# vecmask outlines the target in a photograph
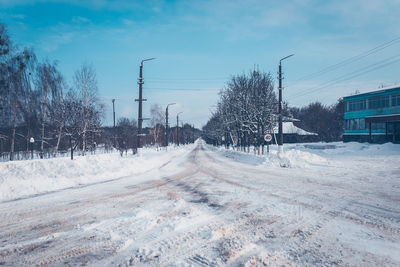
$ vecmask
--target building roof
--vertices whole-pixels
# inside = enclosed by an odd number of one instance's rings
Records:
[[[348,100],[353,98],[366,97],[372,95],[383,93],[389,93],[398,90],[400,90],[400,85],[398,84],[399,85],[395,85],[387,87],[381,88],[378,90],[368,92],[364,93],[357,94],[344,97],[344,100]]]
[[[294,125],[293,122],[283,122],[283,134],[289,134],[306,135],[317,135],[316,133],[308,132]],[[277,134],[278,132],[278,125],[274,127],[274,133]]]

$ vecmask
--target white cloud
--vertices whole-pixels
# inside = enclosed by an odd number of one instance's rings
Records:
[[[41,40],[39,45],[44,51],[48,52],[52,52],[58,49],[61,45],[69,43],[73,41],[74,37],[77,35],[73,32],[61,32],[61,33],[48,36]]]
[[[23,14],[14,14],[10,16],[13,18],[22,20],[26,18],[27,17]]]
[[[123,24],[127,26],[129,26],[135,23],[133,22],[135,21],[128,19],[122,19]]]
[[[78,24],[82,23],[86,23],[90,22],[90,19],[89,19],[85,17],[78,16],[74,16],[72,19],[72,22]]]

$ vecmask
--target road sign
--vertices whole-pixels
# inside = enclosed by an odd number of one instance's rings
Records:
[[[272,140],[272,135],[267,133],[267,134],[264,135],[264,140],[267,142],[271,142]]]

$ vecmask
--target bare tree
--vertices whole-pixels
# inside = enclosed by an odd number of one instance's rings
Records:
[[[220,100],[217,106],[217,110],[212,116],[209,122],[204,129],[206,137],[213,143],[220,144],[223,138],[226,145],[237,139],[242,149],[249,148],[251,142],[256,146],[260,146],[262,136],[266,130],[272,129],[275,122],[276,104],[276,96],[273,90],[273,82],[270,73],[261,73],[257,71],[253,71],[246,75],[233,76],[228,82],[226,87],[221,90],[220,95]]]
[[[30,50],[25,49],[21,52],[15,53],[10,59],[8,63],[8,84],[10,92],[9,97],[11,97],[9,103],[12,107],[12,130],[11,139],[10,156],[10,160],[14,159],[15,144],[16,132],[17,123],[21,121],[24,108],[22,104],[24,96],[28,89],[26,78],[27,74],[26,73],[31,61],[34,56]]]
[[[83,119],[82,138],[82,147],[83,154],[84,156],[87,148],[87,138],[88,132],[94,130],[99,123],[97,110],[99,102],[98,97],[97,98],[98,92],[96,74],[94,69],[91,65],[83,64],[80,69],[75,72],[74,81],[77,92],[79,92],[81,98],[83,109],[83,114],[82,121]]]
[[[135,119],[131,119],[131,120],[125,117],[122,117],[118,120],[117,125],[118,145],[117,145],[122,157],[124,150],[127,154],[127,149],[132,149],[134,153],[135,153],[137,141],[137,122]]]
[[[41,126],[41,134],[40,157],[43,158],[44,151],[44,147],[45,141],[47,144],[45,133],[45,127],[47,123],[48,115],[48,109],[49,101],[53,98],[57,97],[59,93],[58,86],[59,73],[56,68],[56,62],[52,63],[46,61],[38,65],[36,76],[36,84],[37,88],[40,92],[42,97],[41,110],[42,115]]]
[[[10,159],[14,159],[15,153],[24,149],[26,153],[30,147],[29,138],[34,137],[39,144],[42,159],[46,149],[54,149],[54,156],[59,149],[65,148],[68,144],[62,138],[67,135],[74,141],[74,146],[81,145],[84,154],[90,144],[94,148],[95,140],[102,134],[101,121],[104,107],[97,98],[97,88],[95,71],[90,65],[83,65],[74,75],[75,91],[71,90],[66,83],[61,74],[57,69],[57,64],[46,60],[38,65],[35,55],[31,49],[21,49],[13,45],[7,33],[6,26],[0,23],[0,154],[4,151],[10,151]]]
[[[65,90],[68,86],[60,73],[57,78],[57,82],[59,89],[59,93],[56,97],[52,99],[50,114],[50,116],[54,125],[57,129],[57,140],[56,145],[54,151],[54,155],[56,155],[59,149],[59,148],[63,134],[64,126],[65,126],[66,114],[67,112],[65,103],[64,98],[64,92]]]
[[[165,120],[165,115],[163,110],[160,105],[156,104],[153,104],[151,108],[151,113],[150,126],[152,129],[151,133],[153,137],[154,143],[158,148],[158,145],[162,145],[163,139],[165,133],[164,131],[165,129],[163,125]]]

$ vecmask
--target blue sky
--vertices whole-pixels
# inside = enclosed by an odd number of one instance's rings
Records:
[[[137,78],[141,59],[155,56],[157,60],[145,63],[144,76],[145,115],[149,113],[151,105],[156,103],[165,107],[167,103],[176,102],[169,112],[173,116],[182,110],[181,119],[199,127],[205,124],[218,99],[218,93],[230,76],[247,72],[257,66],[259,70],[269,72],[276,78],[279,59],[294,52],[294,57],[284,61],[285,81],[284,99],[294,106],[302,106],[316,100],[331,105],[340,97],[359,91],[364,92],[376,89],[382,85],[389,86],[400,82],[400,38],[400,0],[380,0],[314,1],[310,0],[264,1],[242,0],[187,1],[67,0],[41,1],[30,0],[0,0],[0,20],[8,26],[10,35],[17,45],[33,47],[40,59],[58,60],[60,69],[70,82],[74,72],[84,62],[92,63],[96,70],[100,95],[108,107],[105,124],[111,125],[111,99],[116,98],[117,117],[123,116],[137,118],[137,105],[134,101],[138,94]],[[310,75],[320,70],[369,50],[392,40],[385,48],[321,75]],[[330,84],[342,76],[343,81]]]

